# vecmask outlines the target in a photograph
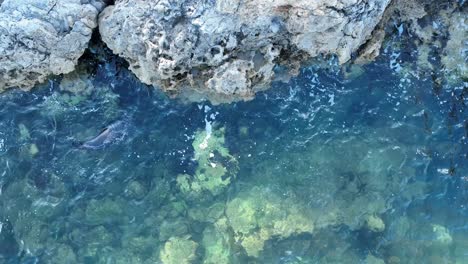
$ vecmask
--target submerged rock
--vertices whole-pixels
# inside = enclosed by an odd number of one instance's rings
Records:
[[[266,241],[274,238],[285,239],[291,236],[306,233],[312,234],[315,228],[315,223],[319,216],[310,210],[295,197],[290,197],[278,195],[267,188],[255,187],[247,192],[243,192],[227,203],[226,211],[225,211],[228,222],[234,233],[234,238],[244,249],[249,257],[258,257],[263,249]]]
[[[189,237],[173,237],[167,241],[164,246],[160,253],[160,258],[163,264],[188,264],[193,262],[196,258],[196,254],[195,254],[198,244],[190,239]]]
[[[177,175],[177,185],[185,197],[190,200],[201,200],[205,198],[215,196],[220,194],[229,186],[236,176],[239,169],[239,164],[236,158],[230,154],[228,149],[225,145],[224,128],[216,128],[212,129],[209,125],[206,130],[198,130],[192,144],[194,151],[194,160],[198,162],[194,175],[183,174]]]
[[[454,241],[453,240],[447,228],[443,226],[437,224],[433,224],[432,227],[433,232],[435,236],[435,239],[434,243],[438,243],[442,245],[448,245],[452,243]]]
[[[203,262],[207,264],[230,263],[236,263],[230,259],[235,257],[231,248],[230,238],[228,235],[229,233],[224,230],[220,230],[218,227],[208,226],[203,232],[202,244],[205,251]]]
[[[379,217],[375,215],[371,215],[366,219],[367,227],[368,229],[373,232],[383,232],[385,229],[385,224],[383,220]]]
[[[92,225],[97,225],[114,223],[125,222],[129,216],[125,216],[124,205],[120,200],[113,200],[109,198],[104,198],[106,199],[98,200],[94,199],[90,201],[86,208],[85,213],[85,220],[87,224]]]
[[[93,108],[103,110],[101,111],[102,116],[101,120],[112,120],[117,119],[120,115],[118,106],[119,102],[119,98],[118,94],[112,91],[112,87],[105,84],[96,83],[92,74],[86,69],[87,65],[79,64],[72,73],[64,75],[56,87],[52,93],[45,96],[41,104],[42,109],[41,115],[47,118],[52,118],[58,121],[62,121],[75,111],[81,111],[86,112],[85,108],[89,107],[88,110],[94,112]],[[93,101],[97,104],[93,105],[87,104],[88,101]]]
[[[387,8],[382,19],[372,34],[371,38],[359,52],[356,62],[361,63],[366,63],[374,60],[379,54],[387,35],[390,35],[394,42],[399,42],[407,40],[412,41],[400,47],[400,53],[418,51],[417,66],[419,72],[430,72],[439,86],[443,79],[450,83],[458,83],[468,78],[468,68],[466,64],[468,45],[468,24],[466,20],[466,5],[459,1],[410,0],[394,0]],[[404,39],[406,35],[412,37],[408,39]]]
[[[93,30],[97,25],[97,16],[104,6],[104,1],[94,0],[83,1],[79,0],[61,0],[53,1],[31,0],[5,0],[0,2],[0,92],[11,87],[19,87],[23,89],[31,89],[35,84],[45,81],[48,76],[55,74],[69,73],[74,70],[79,58],[87,47]]]
[[[158,86],[171,95],[178,95],[193,100],[208,99],[215,103],[252,99],[255,93],[268,87],[275,74],[275,66],[282,64],[297,66],[299,62],[311,57],[329,54],[336,54],[341,62],[347,62],[353,53],[365,42],[380,19],[390,0],[357,1],[353,0],[331,1],[286,0],[276,1],[255,0],[241,1],[172,0],[158,1],[138,1],[118,0],[115,5],[107,7],[100,16],[99,23],[100,32],[103,40],[114,52],[128,61],[131,69],[141,81],[147,84]]]

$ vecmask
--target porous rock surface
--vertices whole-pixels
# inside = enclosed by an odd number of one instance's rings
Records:
[[[307,59],[321,55],[336,54],[341,63],[348,61],[353,53],[366,41],[381,18],[384,10],[391,0],[215,0],[117,0],[114,5],[106,8],[100,16],[99,29],[103,40],[113,52],[126,59],[130,63],[130,68],[142,82],[160,87],[170,95],[177,95],[193,100],[208,99],[215,103],[252,99],[256,92],[267,88],[274,77],[278,65],[290,66]]]
[[[0,92],[11,87],[19,87],[23,89],[28,89],[40,82],[44,82],[49,75],[67,73],[73,71],[78,59],[83,53],[87,47],[93,30],[97,25],[97,16],[104,7],[104,0],[0,0]]]

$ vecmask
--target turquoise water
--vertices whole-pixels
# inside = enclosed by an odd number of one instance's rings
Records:
[[[276,82],[270,90],[259,94],[254,101],[216,106],[205,103],[187,103],[167,98],[158,91],[142,85],[127,71],[124,63],[111,57],[92,63],[86,59],[81,63],[91,70],[80,70],[64,80],[53,79],[30,92],[12,91],[0,95],[0,263],[468,263],[468,156],[467,86],[462,82],[434,81],[434,75],[417,69],[413,57],[388,48],[377,62],[362,67],[348,66],[340,70],[331,59],[326,67],[304,66],[298,76],[285,83]],[[95,149],[83,146],[107,127],[120,122],[126,124],[113,129],[120,135]]]

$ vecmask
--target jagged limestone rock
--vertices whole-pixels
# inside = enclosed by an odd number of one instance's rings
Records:
[[[346,62],[357,49],[365,42],[380,19],[390,0],[371,0],[367,1],[347,0],[334,1],[284,0],[273,1],[265,0],[232,1],[184,0],[143,1],[116,0],[115,5],[107,7],[100,16],[99,27],[103,41],[117,54],[128,61],[131,69],[142,82],[160,87],[169,94],[176,95],[192,100],[208,99],[215,103],[252,99],[255,93],[268,87],[275,74],[275,66],[282,64],[291,65],[306,59],[324,54],[336,54],[341,62]]]
[[[87,47],[93,30],[97,25],[97,16],[104,6],[104,1],[98,0],[56,0],[52,1],[32,0],[4,0],[0,6],[0,92],[11,87],[19,87],[23,89],[31,89],[35,84],[45,81],[48,76],[72,72],[79,59]]]

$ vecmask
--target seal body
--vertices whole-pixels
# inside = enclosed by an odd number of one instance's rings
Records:
[[[86,149],[101,149],[111,144],[124,140],[128,136],[130,124],[126,121],[120,121],[113,123],[104,129],[96,136],[82,143],[80,147]]]

